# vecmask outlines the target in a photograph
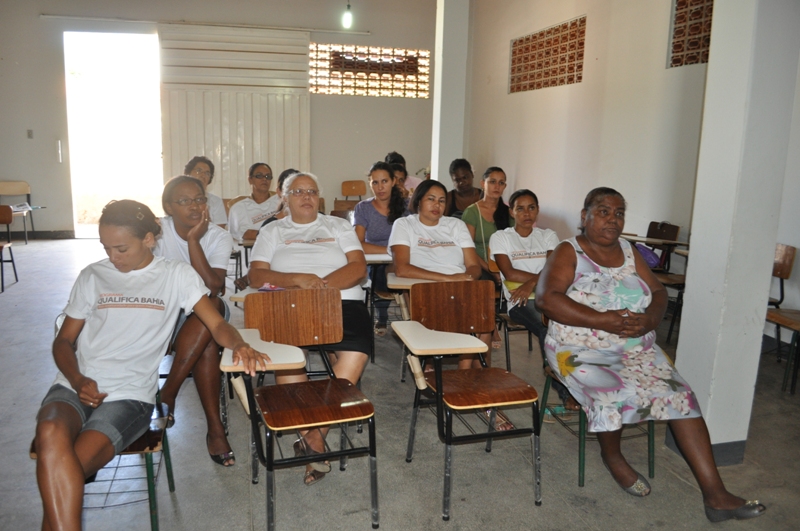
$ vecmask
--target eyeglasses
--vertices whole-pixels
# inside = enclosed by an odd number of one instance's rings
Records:
[[[265,179],[270,182],[273,178],[273,176],[269,174],[265,174],[257,173],[252,175],[252,177],[260,180]]]
[[[315,197],[319,195],[319,190],[315,189],[293,189],[286,192],[289,195],[296,196],[300,196],[307,195],[311,197]]]
[[[191,174],[199,176],[202,176],[211,177],[212,174],[210,170],[205,170],[205,171],[197,169],[196,169],[191,172]]]
[[[188,206],[194,203],[200,205],[207,204],[208,198],[204,196],[200,196],[202,197],[197,197],[193,199],[189,198],[182,198],[178,200],[172,202],[182,206]]]

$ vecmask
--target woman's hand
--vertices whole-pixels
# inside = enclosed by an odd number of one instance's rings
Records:
[[[633,337],[640,337],[644,335],[652,329],[647,327],[649,320],[645,314],[634,313],[626,309],[621,309],[617,310],[611,310],[602,313],[602,322],[601,326],[595,327],[607,332],[615,334],[622,338]]]
[[[536,279],[533,281],[529,281],[524,283],[514,290],[510,292],[511,296],[509,300],[513,305],[525,306],[536,285]]]
[[[190,229],[187,235],[188,240],[199,241],[206,233],[208,229],[210,217],[207,209],[207,205],[202,205],[201,213],[202,217],[201,221],[196,225]]]
[[[258,369],[263,371],[267,369],[267,365],[271,360],[269,356],[253,349],[246,343],[239,343],[234,347],[233,352],[232,359],[235,365],[242,364],[245,373],[251,376],[255,376]]]
[[[75,388],[81,402],[82,403],[91,407],[96,408],[101,404],[108,395],[107,393],[100,393],[95,380],[84,376],[77,384]]]
[[[327,280],[321,278],[313,274],[298,273],[293,276],[294,284],[300,289],[321,289],[326,288],[328,283]]]

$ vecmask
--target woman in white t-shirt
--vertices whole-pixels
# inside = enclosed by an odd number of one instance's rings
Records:
[[[53,344],[53,357],[59,372],[37,415],[35,447],[38,456],[36,473],[44,510],[42,529],[80,529],[85,479],[93,475],[123,449],[147,431],[158,386],[158,367],[166,349],[179,311],[195,312],[210,330],[218,344],[234,349],[234,360],[241,362],[250,375],[265,368],[270,358],[251,349],[234,328],[224,321],[206,295],[208,291],[201,279],[188,264],[152,256],[151,249],[161,228],[147,205],[123,199],[105,206],[99,222],[100,241],[109,258],[85,267],[77,279],[64,312],[66,316]]]
[[[279,213],[282,208],[281,198],[276,195],[269,195],[273,177],[272,169],[266,163],[256,162],[248,169],[248,179],[252,191],[250,196],[238,202],[231,206],[228,218],[228,229],[235,240],[254,240],[257,236],[258,232],[265,220]]]
[[[501,273],[504,295],[508,303],[508,314],[516,322],[523,325],[538,338],[540,349],[544,359],[544,343],[548,328],[543,324],[541,313],[535,308],[533,294],[541,271],[547,259],[559,243],[559,238],[553,230],[534,227],[540,210],[537,196],[531,190],[523,189],[513,193],[509,201],[510,213],[515,222],[514,226],[494,233],[490,239],[489,246],[492,257],[496,262]],[[553,387],[558,393],[567,409],[576,410],[580,407],[561,383],[554,379]]]
[[[203,184],[208,201],[207,206],[211,223],[215,224],[225,229],[227,225],[227,215],[223,200],[217,195],[208,192],[208,187],[213,180],[215,169],[213,162],[205,156],[194,156],[186,165],[184,169],[184,175],[188,175],[199,179]]]
[[[251,287],[258,288],[266,283],[286,289],[337,289],[341,291],[344,339],[338,344],[326,346],[326,350],[335,352],[333,369],[337,377],[347,379],[355,385],[359,380],[367,363],[372,346],[371,341],[372,328],[369,313],[364,302],[364,293],[360,285],[366,278],[366,260],[361,244],[351,224],[340,218],[318,214],[319,190],[317,178],[309,173],[298,173],[288,177],[283,186],[283,193],[290,215],[261,228],[252,251],[249,278]],[[327,428],[304,433],[294,444],[295,453],[304,455],[322,451]],[[307,466],[303,482],[309,485],[319,481],[330,469],[330,462],[318,462]],[[307,380],[305,369],[276,372],[276,383],[283,384]]]
[[[197,179],[186,175],[176,177],[167,182],[162,193],[162,205],[167,216],[161,219],[162,234],[157,239],[154,255],[188,263],[199,274],[210,293],[210,299],[219,312],[228,321],[230,313],[226,304],[219,296],[224,290],[227,267],[233,246],[233,239],[227,231],[210,222],[207,207],[207,197],[201,182]],[[226,437],[219,410],[220,377],[219,360],[219,346],[213,339],[209,330],[196,315],[186,315],[181,312],[173,339],[174,360],[165,383],[161,390],[161,401],[169,407],[168,428],[174,423],[176,397],[187,376],[192,372],[207,422],[207,447],[212,460],[222,466],[232,466],[236,460]]]

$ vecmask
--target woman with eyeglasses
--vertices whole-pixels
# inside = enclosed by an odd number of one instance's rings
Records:
[[[283,186],[283,194],[289,210],[289,216],[269,224],[261,229],[252,251],[249,278],[251,287],[258,288],[267,283],[284,289],[337,289],[341,291],[343,324],[343,339],[339,344],[325,346],[328,352],[334,351],[332,363],[336,376],[357,384],[367,363],[371,347],[372,328],[369,313],[364,302],[364,293],[360,286],[367,276],[365,256],[353,226],[346,220],[318,213],[319,189],[317,178],[310,173],[297,173],[287,178]],[[327,429],[315,429],[304,433],[294,444],[295,455],[309,455],[323,451]],[[306,467],[303,483],[310,485],[322,479],[331,468],[330,462],[314,462]],[[307,381],[305,369],[276,372],[276,382],[280,384]]]
[[[210,293],[209,298],[219,313],[228,321],[230,316],[229,308],[220,297],[224,292],[226,272],[234,241],[227,231],[210,222],[206,195],[201,181],[186,175],[176,177],[167,182],[162,193],[162,206],[167,215],[160,220],[162,232],[156,243],[153,255],[188,263],[199,274]],[[228,443],[220,416],[218,399],[220,391],[219,347],[212,337],[210,331],[195,314],[188,315],[181,311],[172,340],[175,358],[161,393],[162,402],[169,407],[168,427],[174,423],[174,416],[176,397],[186,377],[192,371],[207,423],[206,441],[210,458],[216,463],[226,467],[235,464],[233,451]]]
[[[198,179],[203,183],[208,201],[207,206],[211,222],[226,229],[227,221],[227,216],[224,204],[222,198],[209,192],[208,188],[214,177],[215,167],[212,161],[204,156],[194,156],[186,165],[184,169],[184,174]]]
[[[228,218],[228,230],[236,241],[256,239],[259,229],[264,221],[277,214],[281,209],[281,199],[276,195],[270,196],[270,189],[273,178],[272,169],[266,163],[258,162],[250,167],[248,171],[249,176],[248,180],[252,190],[251,196],[240,201],[231,206]]]

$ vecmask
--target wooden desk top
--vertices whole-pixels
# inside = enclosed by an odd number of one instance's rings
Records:
[[[393,321],[391,325],[393,330],[412,353],[418,356],[429,356],[451,354],[471,354],[482,353],[488,351],[488,346],[476,337],[464,334],[429,330],[417,321]]]
[[[239,332],[244,340],[253,348],[258,351],[268,355],[271,359],[271,363],[267,365],[266,371],[285,370],[301,368],[305,367],[306,361],[303,351],[298,347],[269,342],[261,341],[258,329],[238,329]],[[242,366],[233,364],[231,349],[225,348],[220,363],[220,370],[224,372],[243,372]]]
[[[243,247],[248,248],[252,248],[254,245],[256,241],[255,239],[249,240],[251,239],[242,239],[244,240],[240,240],[239,244]]]
[[[409,290],[414,284],[421,283],[431,283],[436,281],[421,279],[415,279],[409,278],[397,277],[395,273],[387,273],[387,287],[391,289]]]
[[[677,249],[673,252],[677,255],[682,256],[686,258],[688,258],[689,254],[689,250],[685,249]]]
[[[244,302],[246,296],[253,293],[258,293],[258,289],[253,288],[249,287],[245,289],[230,295],[229,299],[232,302],[237,302],[241,303]]]
[[[381,253],[379,254],[365,254],[367,264],[375,264],[392,263],[392,257],[387,253]]]
[[[621,237],[627,240],[632,242],[643,243],[650,245],[668,245],[689,247],[689,242],[684,242],[651,238],[639,236],[622,234]]]

